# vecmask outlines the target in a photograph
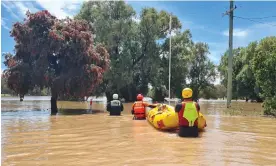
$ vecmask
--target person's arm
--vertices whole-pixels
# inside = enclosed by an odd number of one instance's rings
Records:
[[[182,108],[182,103],[178,103],[175,107],[175,112],[180,112],[180,111]]]
[[[144,106],[147,107],[154,108],[158,105],[154,104],[148,104],[147,102],[143,102]]]
[[[157,105],[155,104],[149,104],[148,107],[153,108],[157,107]]]
[[[199,103],[196,103],[197,109],[199,111],[200,111],[200,107]]]

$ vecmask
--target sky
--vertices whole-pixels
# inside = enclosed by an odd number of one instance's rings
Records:
[[[198,42],[208,42],[210,54],[208,55],[211,61],[218,65],[222,54],[228,49],[229,17],[227,16],[222,17],[222,14],[229,10],[229,1],[214,1],[210,2],[206,1],[137,1],[125,1],[133,7],[137,14],[136,21],[139,21],[139,15],[142,8],[147,7],[154,7],[158,10],[166,10],[179,18],[182,24],[182,31],[189,29],[191,30],[193,41]],[[267,36],[276,36],[276,1],[259,2],[255,1],[235,1],[234,3],[237,7],[234,12],[234,21],[233,44],[234,48],[246,46],[253,41],[259,40]],[[1,52],[13,52],[15,41],[10,37],[9,32],[13,24],[18,21],[23,21],[23,19],[27,10],[34,12],[44,9],[46,9],[51,13],[59,18],[71,17],[78,13],[83,2],[83,0],[48,0],[26,1],[9,1],[1,0]],[[5,69],[3,62],[3,57],[1,57],[1,71]],[[243,19],[236,17],[242,17]]]

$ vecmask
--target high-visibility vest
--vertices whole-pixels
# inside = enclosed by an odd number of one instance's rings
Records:
[[[184,102],[185,104],[185,108],[183,114],[183,118],[185,118],[188,122],[190,127],[194,126],[195,121],[198,119],[199,115],[195,104],[197,103],[194,102]]]

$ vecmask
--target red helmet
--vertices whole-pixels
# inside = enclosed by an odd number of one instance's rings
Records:
[[[137,100],[140,100],[138,101],[143,100],[143,95],[142,94],[138,94],[137,96]]]

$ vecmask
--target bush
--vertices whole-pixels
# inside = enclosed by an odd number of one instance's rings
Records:
[[[265,102],[264,103],[264,114],[267,115],[271,115],[276,116],[276,96],[275,96],[271,98],[266,98]]]

